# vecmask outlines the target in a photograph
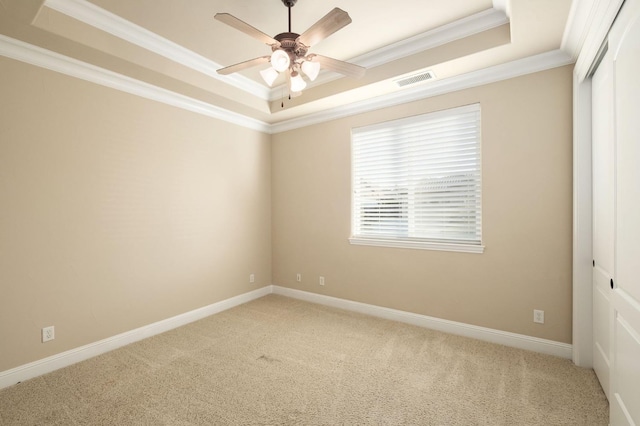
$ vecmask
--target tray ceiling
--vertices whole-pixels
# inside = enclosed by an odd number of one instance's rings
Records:
[[[351,105],[387,99],[434,87],[507,64],[523,62],[528,58],[560,51],[572,0],[405,0],[399,3],[377,0],[334,0],[330,2],[299,0],[292,10],[292,31],[301,33],[333,8],[338,7],[349,13],[352,23],[311,48],[311,52],[358,64],[368,69],[360,80],[325,71],[297,97],[289,99],[285,85],[269,88],[258,75],[267,65],[228,76],[217,75],[216,69],[270,53],[270,47],[212,18],[218,12],[230,13],[271,36],[287,31],[287,9],[280,0],[80,0],[0,0],[0,34],[129,78],[268,125],[273,125]],[[435,78],[400,86],[395,81],[430,71]],[[575,59],[566,55],[566,64]]]

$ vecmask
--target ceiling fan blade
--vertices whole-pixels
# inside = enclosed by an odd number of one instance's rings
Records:
[[[279,45],[279,42],[270,36],[257,29],[252,26],[228,13],[217,13],[213,18],[228,25],[268,45]]]
[[[263,56],[239,63],[223,68],[217,70],[217,74],[226,75],[230,74],[249,68],[265,63],[269,62],[271,56]]]
[[[320,63],[322,68],[342,74],[351,77],[355,78],[359,78],[363,76],[366,70],[366,68],[360,66],[321,55],[314,54],[310,55],[312,61],[316,61]]]
[[[314,24],[295,40],[308,47],[313,46],[319,42],[352,22],[352,21],[348,13],[338,8],[335,8]]]

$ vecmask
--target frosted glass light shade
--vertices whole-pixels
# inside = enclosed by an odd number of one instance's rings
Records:
[[[290,65],[290,58],[288,53],[282,50],[276,50],[272,53],[270,61],[273,68],[278,72],[282,72],[288,69]]]
[[[304,73],[308,76],[311,81],[314,81],[317,77],[319,73],[320,69],[320,63],[318,62],[307,61],[309,60],[302,62],[302,66],[301,68]]]
[[[297,74],[295,76],[291,76],[290,84],[290,88],[291,92],[300,92],[306,87],[306,83],[302,77],[301,75]]]
[[[260,73],[265,82],[271,87],[276,79],[279,75],[278,71],[277,71],[272,67],[269,68],[261,71],[260,72]]]

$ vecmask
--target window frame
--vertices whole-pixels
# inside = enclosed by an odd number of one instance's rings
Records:
[[[431,112],[409,117],[405,117],[380,123],[354,128],[351,131],[350,155],[351,159],[351,234],[348,240],[353,245],[375,246],[397,248],[418,249],[474,253],[483,253],[485,247],[483,243],[482,208],[482,153],[481,108],[479,102],[469,105]],[[476,141],[478,161],[478,182],[480,187],[479,202],[479,212],[475,217],[479,227],[479,241],[466,241],[462,239],[445,239],[402,236],[354,235],[354,232],[357,228],[358,215],[361,212],[356,212],[356,171],[354,153],[354,132],[371,130],[385,126],[393,125],[394,122],[398,122],[398,127],[394,131],[402,132],[401,126],[409,121],[418,123],[421,119],[430,120],[440,117],[451,117],[455,115],[466,113],[477,113],[477,120]],[[408,197],[404,200],[408,204],[416,200],[412,197]],[[406,219],[408,223],[412,220],[413,213],[409,213]],[[415,190],[415,186],[407,190],[410,191]]]

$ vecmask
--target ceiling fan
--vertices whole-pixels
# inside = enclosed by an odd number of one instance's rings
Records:
[[[259,57],[223,68],[217,70],[218,74],[226,75],[262,64],[270,62],[271,67],[260,72],[267,85],[272,86],[280,73],[285,73],[289,84],[289,88],[292,95],[298,94],[306,87],[306,83],[302,76],[303,73],[311,81],[315,80],[321,67],[344,75],[356,78],[362,77],[366,69],[357,65],[316,54],[307,54],[309,49],[314,45],[352,22],[347,12],[336,7],[300,35],[291,31],[291,8],[296,4],[297,0],[281,0],[288,9],[288,32],[284,32],[272,37],[228,13],[217,13],[214,18],[270,46],[272,51],[271,55]]]

